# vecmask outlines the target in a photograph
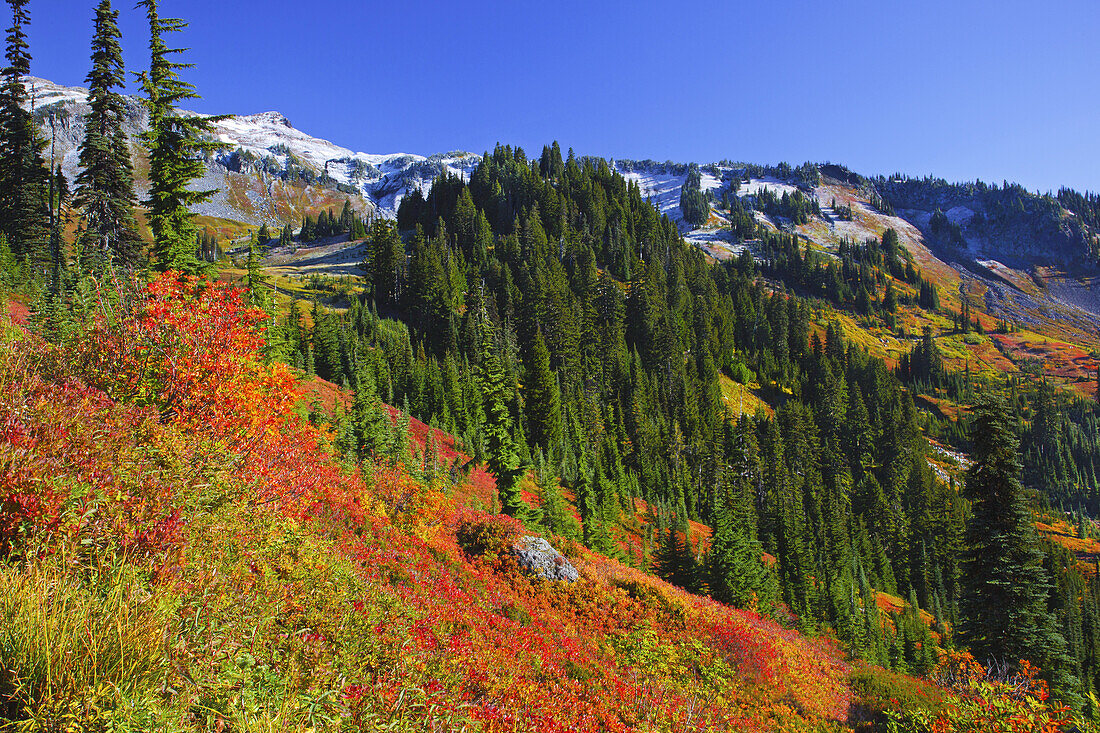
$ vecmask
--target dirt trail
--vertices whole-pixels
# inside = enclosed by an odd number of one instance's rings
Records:
[[[266,270],[277,276],[285,277],[295,275],[324,274],[334,276],[342,276],[346,275],[361,276],[363,272],[360,266],[365,254],[365,241],[348,241],[345,236],[318,241],[308,246],[298,246],[295,252],[286,247],[273,248],[265,265]]]

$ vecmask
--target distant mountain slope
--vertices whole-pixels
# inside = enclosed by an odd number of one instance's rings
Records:
[[[825,251],[835,251],[843,240],[859,242],[892,227],[927,275],[951,293],[961,287],[982,290],[991,315],[1034,324],[1055,321],[1070,323],[1075,334],[1092,334],[1100,325],[1100,290],[1097,285],[1100,238],[1089,217],[1066,209],[1058,198],[1031,193],[1013,184],[952,184],[934,178],[866,178],[839,165],[766,166],[728,162],[700,165],[700,189],[713,200],[709,220],[699,229],[686,224],[680,211],[680,197],[690,163],[618,160],[609,163],[678,225],[685,238],[719,260],[733,257],[754,244],[737,236],[727,204],[735,202],[766,230],[791,232]],[[280,226],[349,200],[358,211],[393,218],[402,198],[414,188],[426,193],[435,177],[445,171],[468,179],[481,156],[457,151],[426,156],[405,153],[373,154],[354,151],[296,129],[284,115],[271,111],[248,115],[234,115],[216,124],[216,136],[223,146],[206,160],[206,175],[194,185],[219,191],[212,200],[196,208],[196,213],[250,225]],[[76,178],[87,90],[27,77],[36,119],[68,178]],[[147,127],[146,114],[137,98],[128,97],[126,130],[131,139],[139,194],[144,193],[146,164],[136,138]],[[804,221],[794,222],[784,215],[783,197],[801,196],[809,208]]]
[[[401,153],[382,155],[359,153],[299,131],[278,111],[229,117],[216,125],[216,136],[223,146],[207,160],[207,174],[196,186],[220,189],[212,201],[197,208],[196,213],[253,224],[280,225],[325,206],[338,205],[348,198],[360,212],[375,212],[392,218],[403,194],[415,187],[428,188],[433,178],[445,170],[466,177],[481,157],[459,151],[428,156]],[[87,110],[85,88],[59,85],[41,78],[26,78],[36,119],[46,139],[55,144],[54,153],[70,181],[78,172],[79,146],[84,134],[83,116]],[[126,98],[127,130],[134,154],[139,194],[144,192],[146,166],[136,138],[147,126],[147,115],[136,97]]]

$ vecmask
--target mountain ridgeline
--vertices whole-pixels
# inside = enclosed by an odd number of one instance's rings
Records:
[[[873,179],[876,190],[893,209],[918,221],[936,245],[964,250],[971,247],[993,257],[1024,268],[1039,265],[1094,270],[1100,254],[1095,197],[1066,189],[1060,190],[1057,195],[1041,195],[1029,192],[1019,185],[1005,182],[1000,186],[979,181],[962,184],[951,184],[941,179],[928,178],[918,179],[899,176]]]
[[[1100,208],[1095,195],[1062,188],[1056,195],[1039,195],[1007,182],[999,186],[979,181],[957,185],[933,177],[917,178],[900,175],[867,178],[836,164],[763,165],[725,161],[709,165],[651,161],[611,160],[608,166],[623,174],[670,181],[671,206],[658,208],[693,227],[706,223],[709,202],[736,196],[740,181],[761,177],[797,186],[809,200],[823,179],[838,181],[862,193],[867,201],[920,227],[933,247],[944,247],[956,257],[984,255],[1023,268],[1039,266],[1093,270],[1099,253]],[[256,225],[280,226],[324,207],[350,200],[358,212],[394,216],[403,196],[414,191],[422,192],[444,171],[467,179],[481,156],[456,151],[427,156],[401,154],[381,155],[358,153],[301,132],[278,112],[228,117],[214,126],[217,149],[204,156],[205,182],[219,189],[213,200],[194,209],[208,216]],[[79,171],[78,153],[88,106],[86,90],[27,76],[28,97],[21,103],[30,108],[42,139],[53,142],[53,152],[71,184]],[[124,131],[131,142],[145,131],[149,120],[138,98],[122,96]],[[147,182],[140,146],[131,144],[137,192],[143,196]],[[717,189],[700,190],[698,171],[703,170],[720,182]],[[743,238],[754,238],[752,225],[740,229]],[[769,213],[785,216],[776,203]]]

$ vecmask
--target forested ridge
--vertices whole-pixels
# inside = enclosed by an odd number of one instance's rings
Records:
[[[311,339],[299,325],[290,327],[291,361],[354,389],[364,380],[368,390],[463,438],[479,456],[487,453],[481,434],[491,423],[477,398],[484,323],[489,324],[508,388],[508,415],[518,454],[544,477],[558,475],[580,509],[584,542],[608,554],[621,553],[614,540],[635,496],[655,508],[649,547],[655,569],[680,586],[764,609],[780,600],[805,631],[829,628],[861,654],[884,665],[921,672],[934,664],[929,626],[900,613],[884,633],[873,591],[897,595],[930,614],[939,645],[958,644],[965,561],[977,538],[965,538],[971,504],[956,486],[937,479],[927,460],[926,428],[944,429],[914,407],[912,395],[939,385],[972,402],[998,386],[946,370],[928,334],[896,371],[847,342],[830,310],[835,306],[889,320],[897,301],[890,278],[912,285],[914,306],[939,309],[938,297],[889,230],[882,240],[842,247],[837,263],[782,235],[764,237],[759,260],[745,256],[725,264],[711,264],[602,159],[562,156],[555,143],[534,160],[504,145],[486,155],[468,184],[452,176],[436,180],[427,198],[411,195],[400,208],[397,225],[375,221],[367,241],[367,292],[342,315],[319,312]],[[1067,648],[1050,616],[1029,621],[1049,643],[1041,665],[1060,680],[1061,693],[1081,700],[1093,684],[1092,654],[1094,601],[1068,589],[1042,602],[1073,625]],[[776,414],[732,417],[718,386],[721,378],[758,382]],[[1047,564],[1079,589],[1086,579],[1056,548],[1032,533],[1020,541],[1048,553]],[[684,545],[684,519],[700,520],[716,529],[710,552],[696,555]],[[558,534],[577,529],[551,512],[540,520]],[[970,447],[965,424],[945,429],[954,442]],[[542,487],[544,505],[560,506],[553,480]],[[1023,452],[1029,477],[1035,477],[1035,447]],[[1029,400],[1013,390],[1012,408],[1027,413]],[[392,318],[409,328],[394,340]],[[956,320],[960,328],[975,328],[966,312]],[[770,568],[761,561],[761,549],[777,561]],[[1063,498],[1048,490],[1045,501]]]
[[[606,160],[547,145],[536,159],[505,144],[484,155],[467,180],[447,173],[402,199],[395,221],[330,210],[250,234],[246,245],[217,241],[199,228],[190,209],[215,193],[195,189],[214,119],[180,113],[176,104],[197,96],[171,40],[187,23],[160,15],[158,0],[140,2],[150,32],[150,68],[139,76],[151,124],[140,141],[149,161],[149,194],[137,201],[118,93],[124,74],[116,10],[105,0],[95,10],[86,134],[72,196],[25,109],[27,0],[7,0],[12,12],[0,104],[0,284],[9,313],[0,354],[3,479],[0,508],[0,729],[55,730],[65,720],[101,730],[277,727],[359,730],[394,728],[629,730],[811,726],[819,730],[1088,730],[1100,712],[1100,587],[1070,552],[1039,534],[1036,519],[1073,518],[1078,539],[1090,537],[1096,512],[1097,407],[1042,382],[1001,381],[948,370],[929,329],[895,365],[869,353],[842,323],[857,317],[895,330],[899,306],[941,312],[940,295],[892,230],[824,256],[788,232],[760,228],[738,198],[723,200],[733,229],[755,246],[725,263],[711,260]],[[284,309],[263,261],[270,250],[340,237],[363,242],[362,272],[326,304],[293,300]],[[512,549],[525,533],[547,536],[581,566],[576,586],[527,578]],[[815,197],[761,192],[751,205],[797,224],[822,213]],[[963,481],[940,478],[930,462],[929,435],[969,452]],[[706,222],[714,204],[691,166],[680,204],[686,218]],[[966,409],[960,419],[932,415],[913,400],[944,393]],[[953,323],[962,334],[984,328],[965,300]],[[730,388],[753,386],[754,415],[732,403]],[[815,166],[767,172],[812,181]],[[330,403],[303,398],[318,377]],[[1082,211],[1094,201],[1061,194]],[[473,486],[478,466],[492,483]]]

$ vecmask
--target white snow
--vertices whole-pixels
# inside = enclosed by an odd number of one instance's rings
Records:
[[[661,213],[666,214],[674,221],[681,222],[682,218],[679,208],[680,194],[686,178],[686,172],[680,175],[666,171],[663,165],[651,170],[624,170],[615,167],[628,181],[636,182],[643,197],[651,200]],[[708,170],[700,170],[700,186],[702,191],[711,191],[721,188],[722,180]]]
[[[670,218],[679,219],[679,206],[680,192],[686,177],[660,172],[625,172],[621,174],[629,181],[635,182],[639,187],[642,196],[650,200],[662,213],[669,214]]]
[[[24,77],[24,83],[36,108],[60,102],[69,102],[79,104],[85,103],[87,98],[87,90],[80,87],[70,87],[58,84],[51,81],[35,77]]]
[[[480,160],[480,156],[463,152],[449,152],[428,157],[406,153],[374,154],[354,151],[296,129],[284,115],[275,111],[231,116],[214,124],[214,137],[226,148],[221,158],[238,150],[250,152],[260,159],[273,158],[284,170],[293,157],[299,165],[319,176],[326,172],[335,181],[355,188],[385,216],[393,217],[403,196],[415,187],[427,192],[434,177],[444,170],[467,180]],[[63,169],[70,178],[75,176],[77,168],[77,148],[83,135],[82,115],[86,110],[87,90],[79,87],[69,87],[39,78],[25,77],[32,104],[37,108],[59,103],[70,113],[71,126],[58,129],[58,154],[64,162]],[[133,129],[126,129],[133,142],[144,117],[137,111]],[[225,173],[223,168],[211,163],[211,182]],[[128,98],[128,103],[137,110],[136,98]],[[233,212],[227,209],[219,214],[232,218]]]
[[[684,234],[684,239],[717,259],[724,260],[734,258],[747,248],[744,244],[733,242],[729,229],[699,229]]]
[[[325,174],[336,182],[354,188],[384,216],[395,217],[401,199],[415,188],[427,194],[433,179],[444,170],[468,181],[481,156],[463,152],[452,152],[427,156],[405,153],[377,154],[358,152],[294,128],[289,120],[277,110],[252,114],[231,116],[214,123],[214,137],[225,147],[209,165],[203,186],[217,189],[223,185],[228,157],[237,150],[248,152],[261,161],[273,159],[281,171],[294,163],[311,171],[316,177]],[[684,173],[671,172],[666,164],[620,165],[610,161],[617,170],[640,187],[642,196],[651,200],[663,214],[678,223],[686,239],[718,257],[737,255],[741,248],[730,241],[728,230],[711,228],[689,231],[683,221],[678,205],[687,167],[673,166]],[[87,90],[30,77],[26,79],[36,107],[59,103],[71,114],[72,127],[58,131],[59,156],[63,159],[65,175],[75,176],[77,163],[76,149],[82,136],[81,114],[86,110]],[[754,196],[766,187],[778,195],[795,192],[796,186],[773,179],[754,179],[739,187],[738,196]],[[700,168],[701,189],[717,193],[730,177],[731,169],[708,166]],[[128,99],[133,118],[127,131],[133,141],[145,120],[135,98]],[[228,199],[211,203],[220,209],[209,213],[236,219]],[[257,211],[266,208],[255,202]]]
[[[711,172],[705,170],[701,171],[700,180],[700,187],[704,192],[721,188],[722,184],[722,180],[711,173]]]
[[[775,179],[767,178],[762,179],[752,179],[747,183],[742,182],[737,192],[738,197],[753,196],[759,195],[762,190],[766,188],[778,197],[782,197],[784,193],[792,194],[798,190],[797,186],[781,182]]]

